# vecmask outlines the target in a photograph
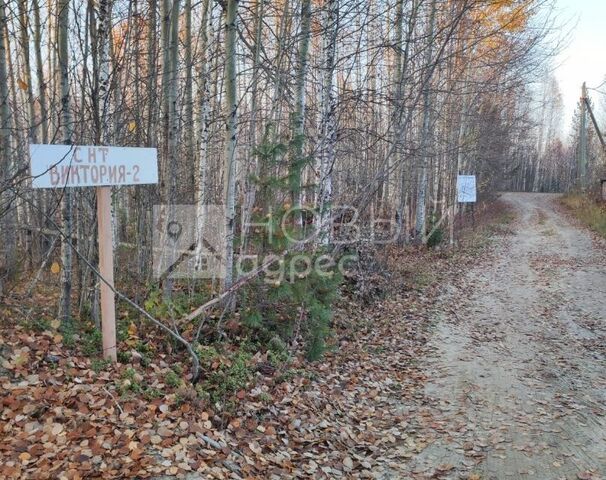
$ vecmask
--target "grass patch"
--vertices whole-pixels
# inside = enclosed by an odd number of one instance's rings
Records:
[[[606,238],[606,206],[605,204],[585,195],[575,193],[566,195],[561,198],[561,202],[573,215],[579,219],[590,228],[602,236]]]
[[[515,219],[516,218],[514,213],[509,211],[506,211],[501,213],[499,217],[497,219],[497,223],[503,224],[504,225],[508,225],[512,224]]]

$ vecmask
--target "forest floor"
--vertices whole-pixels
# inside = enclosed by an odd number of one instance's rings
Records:
[[[455,252],[389,249],[383,261],[391,265],[390,288],[383,297],[368,304],[345,297],[334,315],[334,344],[323,360],[310,365],[296,360],[287,371],[266,372],[267,357],[255,354],[247,366],[255,377],[233,397],[236,402],[228,416],[197,400],[194,390],[175,380],[175,358],[169,353],[158,354],[144,367],[136,362],[99,369],[89,357],[66,349],[54,325],[33,330],[20,325],[2,328],[0,346],[0,478],[188,478],[250,478],[505,479],[606,479],[606,244],[568,218],[553,195],[506,194],[501,197],[512,214],[497,209],[489,219],[479,215],[475,239]],[[6,312],[25,308],[14,304]],[[221,368],[221,358],[209,368]]]

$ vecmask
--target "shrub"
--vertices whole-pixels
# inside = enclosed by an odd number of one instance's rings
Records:
[[[87,356],[93,356],[101,353],[102,349],[102,334],[100,330],[94,327],[89,331],[84,333],[82,337],[82,352]]]
[[[249,364],[252,357],[249,353],[240,350],[230,357],[223,358],[216,369],[210,372],[206,380],[201,384],[204,391],[214,403],[227,401],[230,397],[240,390],[244,389],[247,385],[252,376],[252,370]]]
[[[443,241],[444,237],[444,232],[443,228],[439,223],[439,219],[436,214],[432,214],[430,218],[429,227],[429,235],[427,239],[427,247],[433,248],[439,245]]]
[[[165,380],[166,385],[170,387],[175,388],[179,387],[181,385],[182,381],[178,374],[174,371],[172,370],[167,373]]]
[[[285,357],[286,343],[296,337],[301,338],[306,348],[308,358],[312,360],[319,358],[325,349],[325,342],[330,330],[332,306],[342,279],[335,269],[327,275],[315,268],[316,262],[324,252],[306,252],[295,248],[295,253],[282,256],[284,251],[292,251],[293,241],[313,236],[314,230],[312,219],[314,212],[306,208],[300,211],[292,208],[288,200],[300,187],[300,175],[302,168],[312,159],[300,154],[302,135],[291,139],[281,139],[276,136],[272,126],[268,125],[263,140],[254,150],[261,168],[262,176],[250,179],[258,185],[260,203],[264,207],[254,209],[253,222],[255,226],[249,233],[249,248],[264,256],[268,254],[282,255],[280,262],[272,265],[264,276],[253,281],[240,291],[241,321],[254,341],[269,347],[272,361],[278,362]],[[291,164],[290,173],[282,176],[277,173],[280,169],[273,168],[289,157]],[[326,271],[326,264],[321,262],[321,268]],[[283,344],[278,348],[276,338]],[[299,225],[297,219],[302,219],[303,226]]]
[[[337,296],[338,288],[341,282],[341,276],[335,271],[329,276],[313,271],[304,277],[270,283],[261,278],[254,282],[244,290],[242,298],[242,319],[250,334],[273,351],[275,357],[286,350],[286,344],[299,335],[305,344],[308,359],[317,360],[325,350],[325,342],[330,330],[333,304]]]

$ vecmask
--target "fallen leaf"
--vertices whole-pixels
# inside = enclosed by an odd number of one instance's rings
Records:
[[[30,460],[31,459],[31,455],[27,452],[24,452],[19,455],[19,459],[23,462],[26,462]]]

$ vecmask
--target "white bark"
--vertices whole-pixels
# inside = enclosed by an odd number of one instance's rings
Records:
[[[225,275],[223,285],[224,289],[228,289],[233,283],[235,204],[236,147],[237,141],[237,82],[236,59],[237,19],[238,0],[227,0],[224,10],[225,26],[225,70],[224,74],[225,88],[225,105],[226,125],[224,163],[224,187],[226,234]]]
[[[58,44],[57,53],[58,60],[60,93],[61,97],[60,124],[64,143],[69,145],[72,141],[72,118],[70,106],[69,63],[68,38],[69,34],[69,0],[59,0],[57,4],[58,28],[57,36]],[[70,244],[65,238],[72,239],[72,188],[64,188],[62,202],[62,218],[63,238],[61,244],[61,261],[62,265],[61,278],[61,295],[59,309],[59,317],[64,324],[70,323],[71,319],[72,266],[72,252]]]
[[[99,140],[101,145],[109,145],[111,141],[111,119],[109,115],[110,103],[110,72],[111,68],[110,49],[111,22],[112,0],[99,0],[98,11],[97,45],[98,59],[98,74],[99,114],[100,136]],[[116,195],[112,193],[111,210],[112,243],[115,251],[118,241],[118,236],[116,216]]]
[[[305,88],[308,66],[308,56],[310,36],[311,14],[311,0],[302,0],[301,9],[301,25],[300,38],[298,50],[298,62],[295,80],[296,81],[294,103],[295,101],[292,124],[292,143],[291,162],[289,175],[290,183],[292,207],[296,208],[301,206],[301,173],[303,169],[304,139],[306,92]],[[295,222],[297,226],[302,227],[302,216],[297,214],[295,217]]]
[[[29,137],[32,143],[37,143],[36,126],[36,118],[31,74],[30,53],[29,20],[27,4],[27,0],[19,0],[20,34],[20,38],[22,57],[22,61],[23,79],[27,101],[29,117],[29,128],[30,130]]]
[[[255,202],[255,185],[250,179],[251,173],[255,178],[259,178],[259,164],[254,150],[257,146],[257,123],[259,83],[259,66],[264,19],[263,13],[265,0],[256,0],[255,17],[256,22],[251,92],[251,107],[249,128],[250,132],[250,142],[247,155],[247,163],[246,161],[247,174],[244,180],[245,186],[244,205],[242,206],[241,247],[241,253],[245,253],[248,243],[248,226],[251,220],[253,207]]]
[[[421,171],[417,195],[416,216],[415,240],[420,243],[426,243],[426,210],[428,182],[429,145],[431,105],[430,102],[430,79],[427,77],[423,87],[423,121],[422,125],[420,153],[421,157]],[[433,53],[434,33],[436,10],[436,0],[432,0],[430,8],[430,13],[428,31],[428,44],[425,57],[424,68],[431,71],[431,64]]]
[[[34,44],[36,64],[36,71],[38,86],[38,99],[40,107],[40,127],[42,142],[47,144],[48,138],[48,123],[47,92],[46,81],[44,75],[43,63],[41,50],[42,46],[42,34],[41,25],[39,0],[33,0],[32,6],[34,17]]]
[[[316,203],[319,214],[317,218],[319,223],[316,227],[318,231],[317,244],[326,246],[330,241],[331,226],[332,178],[332,170],[335,162],[336,126],[336,102],[334,84],[334,79],[336,48],[339,25],[339,0],[328,0],[325,6],[324,17],[324,27],[325,33],[323,49],[323,60],[322,64],[323,70],[322,95],[322,111],[320,123],[320,135],[318,153],[318,164],[316,168],[318,175],[318,187]]]
[[[193,47],[192,30],[192,0],[185,0],[184,5],[184,14],[185,18],[184,27],[184,61],[185,73],[184,96],[184,122],[183,129],[184,135],[182,136],[185,146],[185,158],[186,162],[193,162],[194,158],[194,143],[195,137],[189,133],[193,130],[193,72],[192,51]],[[195,175],[192,175],[193,182],[195,185]]]
[[[0,239],[3,244],[0,250],[3,256],[0,260],[0,298],[2,294],[2,282],[4,274],[12,274],[16,264],[16,239],[14,227],[10,226],[14,219],[11,208],[4,216],[1,212],[5,208],[9,208],[12,193],[6,189],[4,182],[8,180],[12,167],[10,147],[11,115],[9,101],[9,81],[6,60],[6,52],[7,41],[5,37],[6,11],[6,0],[0,0],[0,163],[0,224],[1,228]]]
[[[199,122],[199,144],[196,173],[196,236],[195,269],[198,270],[202,267],[203,239],[205,224],[206,210],[205,206],[207,202],[205,193],[208,167],[208,156],[210,125],[210,97],[208,65],[210,0],[204,0],[201,27],[201,61],[199,75]]]

